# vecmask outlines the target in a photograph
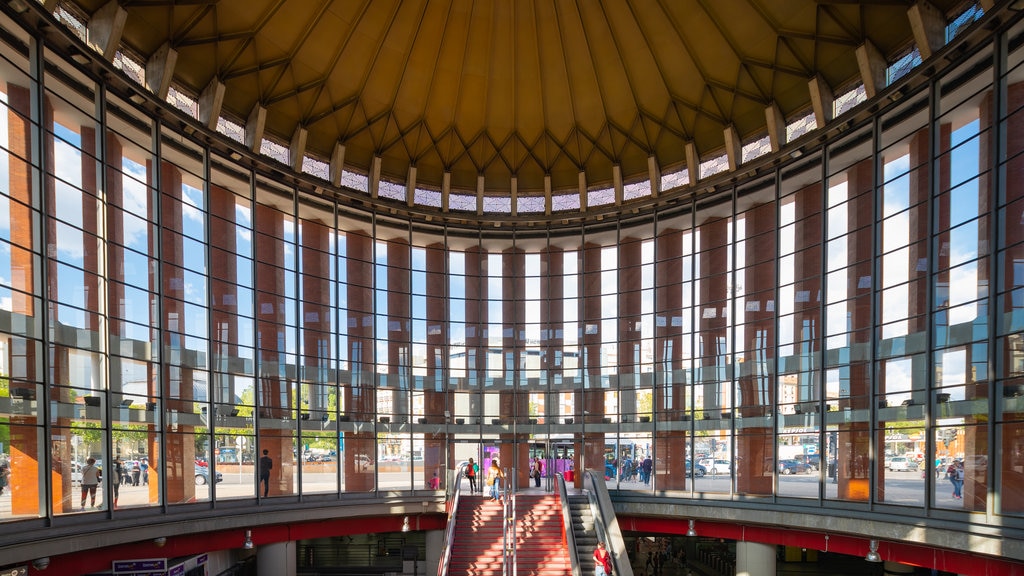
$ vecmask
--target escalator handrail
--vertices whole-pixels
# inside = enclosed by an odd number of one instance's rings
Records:
[[[446,494],[446,508],[447,518],[446,527],[443,538],[443,542],[442,553],[438,570],[438,574],[442,576],[447,576],[451,554],[451,546],[453,542],[455,528],[456,524],[455,520],[460,498],[461,488],[461,480],[463,476],[466,464],[461,464],[453,474],[453,481],[449,482]]]
[[[572,512],[565,480],[562,473],[556,473],[555,475],[558,494],[562,505],[563,532],[570,559],[573,576],[583,576],[580,564],[579,557],[572,520]]]
[[[617,576],[633,576],[632,568],[626,551],[624,542],[605,481],[603,471],[585,470],[583,478],[583,483],[594,515],[595,529],[598,533],[598,538],[604,542],[612,557],[614,572]]]

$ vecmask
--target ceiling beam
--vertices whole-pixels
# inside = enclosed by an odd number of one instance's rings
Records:
[[[117,0],[111,0],[92,15],[89,19],[87,27],[89,42],[108,62],[112,62],[119,46],[127,19],[127,11],[118,4]]]
[[[945,42],[945,33],[946,23],[943,14],[933,5],[925,0],[917,2],[908,9],[908,17],[915,40],[922,59],[927,60],[933,53],[941,48]]]

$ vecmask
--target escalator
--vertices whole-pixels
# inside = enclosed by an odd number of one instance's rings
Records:
[[[587,576],[594,573],[594,564],[593,553],[599,540],[603,541],[613,558],[614,572],[616,576],[634,576],[606,486],[603,475],[586,471],[584,475],[584,490],[580,493],[569,495],[563,478],[558,477],[558,487],[565,509],[566,541],[570,548],[570,555],[572,562],[572,571],[574,576]]]

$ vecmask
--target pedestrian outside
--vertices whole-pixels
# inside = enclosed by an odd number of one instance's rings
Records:
[[[270,474],[273,467],[273,462],[268,450],[264,448],[259,463],[259,484],[263,491],[263,497],[267,497],[269,493]]]
[[[96,508],[96,496],[97,488],[102,479],[102,475],[101,471],[95,464],[95,459],[91,457],[87,459],[86,464],[82,469],[81,490],[81,507],[84,511],[88,495],[90,503],[90,507]]]

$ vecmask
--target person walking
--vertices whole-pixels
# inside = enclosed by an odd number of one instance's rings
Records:
[[[10,483],[10,475],[11,473],[9,461],[5,460],[2,462],[0,462],[0,495],[3,495],[4,492],[8,487]]]
[[[111,477],[113,497],[113,507],[116,508],[117,506],[119,494],[119,488],[122,482],[122,478],[124,477],[124,469],[120,459],[114,459],[112,469]]]
[[[259,461],[259,484],[262,488],[263,492],[263,497],[267,497],[269,492],[269,488],[270,474],[273,467],[273,462],[267,449],[263,449],[261,457]]]
[[[595,576],[611,576],[613,572],[610,552],[606,551],[605,544],[601,541],[599,541],[593,553],[595,569]]]
[[[501,470],[496,460],[492,460],[488,471],[486,483],[490,488],[490,496],[493,501],[498,501],[501,493],[502,482],[504,477],[504,473]]]
[[[473,458],[470,457],[466,465],[465,476],[468,478],[470,487],[470,493],[473,494],[478,490],[476,482],[477,476],[479,469],[478,465],[475,463]]]
[[[82,476],[81,483],[81,509],[85,511],[87,496],[88,494],[90,501],[90,507],[96,508],[96,494],[97,488],[102,479],[102,474],[100,469],[95,466],[95,459],[90,457],[81,471]]]
[[[948,465],[946,472],[946,477],[953,487],[952,496],[954,499],[958,498],[958,485],[956,477],[957,464],[955,460]]]
[[[962,499],[962,489],[965,478],[965,470],[963,461],[957,461],[953,474],[954,493],[953,496],[957,499]]]

